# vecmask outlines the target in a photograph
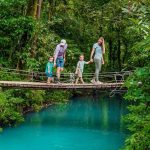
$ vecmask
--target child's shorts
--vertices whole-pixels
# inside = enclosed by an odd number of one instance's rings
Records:
[[[62,58],[57,58],[56,62],[56,66],[62,68],[64,67],[64,59]]]
[[[82,78],[82,73],[79,69],[77,75],[79,78]]]
[[[46,76],[49,77],[53,77],[53,74],[51,73],[46,72]]]

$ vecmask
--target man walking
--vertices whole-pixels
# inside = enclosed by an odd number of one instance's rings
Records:
[[[60,75],[64,68],[65,59],[67,46],[66,40],[62,39],[60,43],[60,44],[57,45],[54,53],[54,66],[58,67],[57,68],[57,78],[59,84],[60,81]]]

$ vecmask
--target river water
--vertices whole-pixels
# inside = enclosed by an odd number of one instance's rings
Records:
[[[127,110],[126,109],[127,104],[122,98],[118,97],[110,98],[107,96],[100,95],[97,97],[88,96],[76,97],[72,98],[67,104],[54,105],[37,113],[33,113],[27,114],[25,118],[25,122],[20,125],[16,127],[6,128],[0,135],[0,150],[117,150],[121,148],[127,135],[122,118],[122,115],[126,114]]]

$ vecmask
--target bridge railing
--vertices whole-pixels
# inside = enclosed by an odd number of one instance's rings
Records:
[[[46,81],[46,77],[45,72],[41,72],[30,70],[21,70],[6,68],[1,67],[0,70],[0,80],[18,80],[31,81],[40,82],[44,82]],[[104,72],[100,73],[99,77],[100,81],[105,82],[109,82],[113,83],[114,82],[122,82],[134,71],[122,71],[120,72]],[[70,72],[71,73],[62,73],[61,76],[61,82],[68,83],[73,83],[75,81],[76,77],[76,75],[75,74]],[[83,76],[83,80],[88,83],[91,81],[94,76],[94,73],[84,73]],[[54,78],[55,80],[56,76],[54,73]]]

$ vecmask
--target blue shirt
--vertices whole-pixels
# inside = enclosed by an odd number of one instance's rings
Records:
[[[53,62],[48,62],[45,69],[45,72],[48,73],[48,72],[53,73],[53,70],[54,66]]]
[[[78,61],[77,65],[77,69],[78,69],[83,73],[84,68],[84,64],[88,64],[88,62],[84,61]]]
[[[102,49],[102,47],[97,43],[96,42],[93,46],[93,47],[95,50],[94,60],[95,59],[101,59],[103,54]]]

